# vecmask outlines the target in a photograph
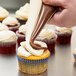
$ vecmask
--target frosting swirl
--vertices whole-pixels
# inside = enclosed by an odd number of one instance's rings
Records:
[[[2,7],[0,7],[0,18],[3,18],[8,17],[9,13],[7,10]]]
[[[26,42],[21,42],[21,45],[18,49],[18,53],[22,56],[28,57],[29,56],[33,55],[38,56],[42,55],[42,54],[44,51],[44,49],[40,50],[36,50],[31,47],[30,44],[28,47]],[[38,41],[33,42],[36,43],[42,46],[43,47],[47,47],[47,46],[44,42]],[[29,50],[26,50],[27,49]]]
[[[5,31],[1,31],[0,34],[0,41],[3,42],[10,42],[16,40],[16,34],[14,32],[7,30],[3,30]]]
[[[54,31],[49,29],[43,29],[39,35],[38,37],[42,39],[49,39],[56,38],[56,35]]]
[[[25,5],[21,7],[17,12],[16,10],[16,18],[24,20],[27,20],[28,19],[29,7],[30,7],[29,3],[26,3]]]
[[[72,28],[68,28],[64,27],[60,28],[62,27],[57,27],[56,30],[61,33],[64,34],[68,33],[72,33]]]
[[[0,23],[0,31],[6,30],[10,30],[9,29],[7,26]]]
[[[5,25],[14,26],[17,24],[18,26],[19,24],[19,23],[17,19],[13,17],[6,17],[8,18],[4,19],[2,23]]]
[[[27,25],[23,25],[19,27],[19,32],[25,34],[26,34]]]

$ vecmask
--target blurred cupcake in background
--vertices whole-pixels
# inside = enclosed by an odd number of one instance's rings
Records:
[[[68,28],[64,27],[60,28],[62,27],[57,27],[56,29],[56,33],[58,37],[57,38],[57,44],[70,44],[71,42],[72,30],[72,28]]]
[[[56,53],[55,52],[55,45],[57,37],[57,36],[53,30],[47,29],[43,29],[39,35],[36,39],[36,40],[44,42],[47,44],[48,49],[51,53],[52,54]]]
[[[0,8],[0,21],[1,23],[4,19],[8,17],[9,13],[5,8],[1,7]]]
[[[17,30],[16,34],[18,38],[17,42],[18,44],[19,47],[21,42],[27,40],[25,39],[26,37],[25,38],[26,34],[27,25],[22,25],[21,27],[20,25],[18,32]]]
[[[76,47],[73,52],[74,60],[76,63]]]
[[[49,50],[45,49],[47,50],[43,49],[41,50],[37,50],[33,49],[33,51],[30,46],[29,48],[26,42],[22,42],[20,47],[18,48],[17,55],[19,67],[19,70],[24,73],[31,74],[37,74],[45,72],[47,69],[48,63],[48,59],[50,55],[50,54]],[[40,45],[44,47],[48,47],[47,46],[44,42],[39,41],[35,41],[36,45],[38,43]],[[28,48],[28,49],[27,50],[27,48]],[[42,53],[42,51],[43,51],[43,52]]]
[[[20,9],[16,11],[16,17],[17,19],[20,23],[22,25],[26,23],[28,19],[29,7],[30,7],[29,3],[26,3],[25,5],[20,8]]]
[[[11,31],[7,30],[3,31],[0,31],[0,54],[14,54],[16,51],[16,46],[17,38],[15,33]]]
[[[14,31],[12,32],[16,32],[18,29],[20,25],[20,24],[16,18],[12,17],[7,17],[7,18],[3,20],[2,24],[6,25],[7,27],[8,25],[9,30]]]
[[[10,30],[9,29],[6,25],[0,23],[0,31],[6,30]]]

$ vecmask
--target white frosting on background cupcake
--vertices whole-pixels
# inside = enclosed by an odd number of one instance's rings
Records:
[[[0,7],[0,18],[3,18],[8,17],[9,13],[7,10],[2,7]]]
[[[9,29],[7,26],[0,23],[0,31],[6,30],[10,30]]]
[[[25,34],[26,34],[27,25],[23,25],[19,27],[19,32]]]
[[[49,39],[56,38],[56,35],[54,31],[50,29],[43,29],[40,33],[38,37],[42,39]]]
[[[10,42],[16,40],[16,34],[14,32],[7,30],[3,31],[1,31],[0,34],[0,42]]]
[[[16,10],[16,18],[23,20],[27,20],[28,19],[29,7],[30,7],[29,3],[26,3],[25,5],[21,7],[17,12]]]
[[[62,34],[71,33],[72,33],[72,28],[61,27],[57,27],[56,30]]]
[[[17,19],[13,17],[6,17],[8,18],[4,19],[2,23],[5,25],[13,26],[17,24],[18,26],[19,24],[19,23]]]

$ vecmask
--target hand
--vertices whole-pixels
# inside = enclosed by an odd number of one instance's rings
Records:
[[[48,23],[56,25],[62,27],[71,27],[76,26],[76,0],[43,0],[44,3],[49,4],[53,6],[59,6],[59,9],[57,13],[53,16],[52,20],[48,22]]]

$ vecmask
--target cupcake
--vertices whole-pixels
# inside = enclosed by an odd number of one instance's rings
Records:
[[[17,30],[16,34],[18,38],[17,42],[19,47],[21,45],[19,44],[23,41],[25,41],[26,29],[27,28],[26,25],[22,25],[21,27],[20,25],[18,32]]]
[[[14,32],[7,30],[3,30],[5,31],[0,31],[0,54],[12,54],[16,52],[16,40],[17,42],[16,34]]]
[[[29,7],[30,6],[29,3],[26,3],[25,5],[20,8],[20,9],[16,11],[16,17],[18,21],[19,21],[21,25],[25,24],[28,19]]]
[[[9,29],[7,26],[0,23],[0,31],[6,30],[10,30]]]
[[[72,32],[72,28],[68,28],[64,27],[63,28],[57,27],[56,29],[56,33],[58,37],[57,38],[57,44],[70,44],[71,40]]]
[[[13,17],[6,17],[8,18],[4,19],[2,23],[7,26],[8,26],[9,30],[14,31],[12,32],[16,32],[18,29],[20,24],[19,23],[17,19]]]
[[[8,17],[9,13],[7,10],[2,7],[0,7],[0,22],[1,22],[6,18]]]
[[[50,52],[47,50],[42,50],[44,49],[40,50],[37,50],[33,49],[29,46],[28,45],[26,42],[22,42],[20,47],[18,48],[17,55],[19,66],[19,70],[22,72],[29,74],[38,74],[43,72],[46,71],[47,67],[47,63],[48,65],[47,61],[48,63],[48,57],[50,56]],[[37,43],[41,45],[41,44],[45,47],[47,47],[45,43],[39,41],[35,41],[35,43]],[[27,49],[28,49],[28,50],[27,51]]]
[[[76,50],[75,48],[73,53],[74,59],[76,63]]]
[[[49,29],[43,29],[39,35],[36,39],[36,40],[41,41],[46,43],[48,48],[52,55],[53,54],[55,53],[55,45],[57,37],[57,36],[54,31],[53,31]]]

